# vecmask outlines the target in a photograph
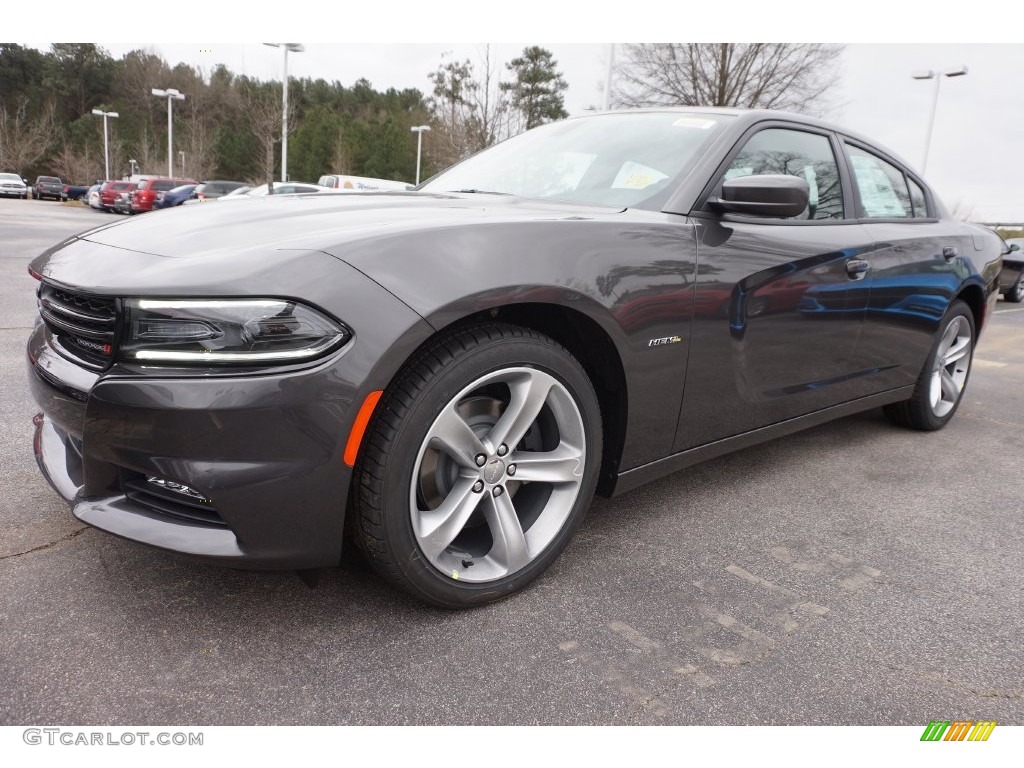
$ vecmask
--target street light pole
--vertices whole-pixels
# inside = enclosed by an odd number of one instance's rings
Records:
[[[416,177],[415,184],[418,186],[420,182],[421,160],[422,150],[422,142],[423,132],[431,130],[429,125],[422,125],[411,127],[410,131],[418,134],[417,143]]]
[[[173,177],[173,137],[172,104],[173,100],[184,100],[186,96],[175,89],[154,89],[151,90],[152,95],[167,99],[168,125],[168,177]]]
[[[129,159],[130,167],[130,177],[134,177],[136,173],[136,167],[139,163],[134,159]]]
[[[921,171],[923,175],[926,171],[938,102],[940,86],[942,77],[953,77],[962,76],[968,74],[968,69],[966,65],[959,68],[941,72],[929,70],[925,72],[917,72],[912,74],[912,79],[923,80],[935,79],[935,84],[931,107]]]
[[[288,135],[288,51],[299,52],[304,52],[304,45],[297,43],[264,43],[271,47],[280,47],[283,51],[283,99],[282,122],[282,150],[281,173],[281,181],[286,183],[287,179]]]
[[[105,172],[105,180],[110,180],[109,150],[108,129],[108,118],[118,118],[120,113],[114,112],[106,112],[100,109],[93,109],[92,114],[104,117],[103,118],[104,142]]]

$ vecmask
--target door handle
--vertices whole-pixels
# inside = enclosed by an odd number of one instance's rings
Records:
[[[854,279],[862,279],[870,268],[870,264],[867,260],[854,259],[846,261],[846,269],[849,276]]]
[[[950,246],[944,246],[942,252],[943,258],[948,261],[950,261],[958,255],[958,251],[956,247]]]

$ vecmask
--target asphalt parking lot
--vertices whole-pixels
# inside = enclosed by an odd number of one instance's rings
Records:
[[[579,536],[545,576],[523,594],[483,609],[459,613],[429,609],[392,591],[356,562],[328,572],[314,591],[290,573],[246,572],[203,566],[83,527],[41,477],[32,458],[32,402],[25,379],[23,346],[35,313],[34,284],[25,267],[44,247],[112,217],[80,207],[41,201],[0,201],[0,724],[689,724],[924,725],[935,719],[993,720],[1024,725],[1024,307],[1001,302],[978,347],[966,398],[953,422],[940,433],[922,434],[891,427],[876,410],[712,461],[612,500],[597,499]]]

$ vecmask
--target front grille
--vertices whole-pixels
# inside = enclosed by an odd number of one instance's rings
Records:
[[[55,342],[56,348],[67,356],[93,369],[105,369],[112,363],[116,339],[117,323],[117,312],[115,300],[110,298],[96,297],[64,290],[44,283],[40,286],[39,299],[39,312]]]
[[[163,515],[219,527],[227,527],[226,523],[217,512],[210,500],[173,490],[174,483],[162,485],[157,484],[142,476],[126,477],[122,484],[125,495],[129,500],[154,512]]]

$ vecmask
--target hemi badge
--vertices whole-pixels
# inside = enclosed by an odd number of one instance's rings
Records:
[[[681,336],[672,336],[653,339],[649,340],[648,345],[650,347],[672,344],[680,343],[682,340]]]

